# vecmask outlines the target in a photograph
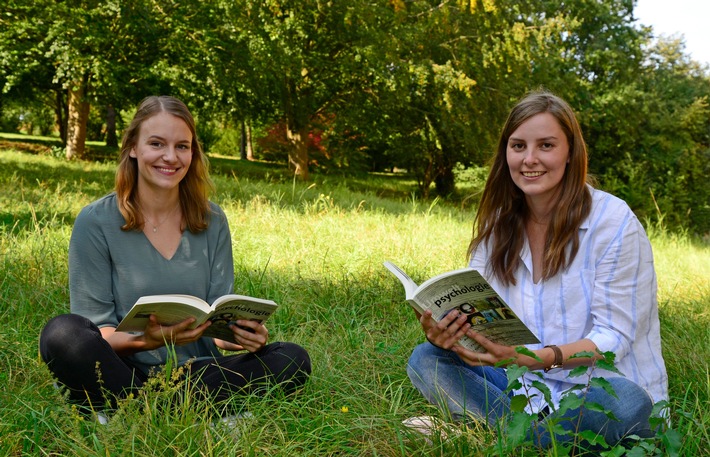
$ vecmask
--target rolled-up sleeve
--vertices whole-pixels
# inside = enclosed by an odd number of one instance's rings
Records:
[[[602,352],[613,351],[618,359],[625,357],[631,350],[632,343],[636,338],[637,324],[639,312],[643,312],[644,306],[639,306],[642,301],[649,302],[649,292],[655,288],[652,263],[649,267],[643,265],[644,261],[641,255],[642,234],[640,224],[630,211],[621,216],[619,225],[610,224],[608,228],[597,231],[599,235],[608,237],[595,243],[597,251],[594,261],[595,282],[591,308],[592,328],[587,337],[596,344],[597,348]]]

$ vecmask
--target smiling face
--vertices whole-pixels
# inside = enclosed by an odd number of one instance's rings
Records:
[[[138,188],[145,191],[149,189],[153,191],[177,190],[179,184],[188,172],[192,159],[192,141],[193,137],[189,127],[182,119],[166,112],[161,112],[147,119],[141,124],[137,140],[130,152],[130,157],[135,158],[138,166]]]
[[[511,177],[516,186],[524,193],[528,202],[546,206],[554,204],[559,193],[570,155],[570,148],[567,138],[558,121],[553,115],[547,112],[542,112],[531,117],[522,123],[510,136],[507,143],[506,154],[507,163]]]

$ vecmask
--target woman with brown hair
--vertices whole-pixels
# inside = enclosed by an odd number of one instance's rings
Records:
[[[587,184],[587,150],[575,114],[565,101],[545,91],[528,94],[512,109],[502,131],[474,225],[474,234],[469,247],[470,266],[480,271],[512,309],[538,337],[542,344],[527,346],[537,357],[522,356],[512,347],[499,345],[470,330],[465,314],[451,313],[437,324],[427,312],[419,319],[429,342],[417,346],[408,363],[409,378],[428,400],[442,407],[458,419],[474,418],[492,425],[509,414],[512,395],[521,393],[528,397],[527,411],[540,416],[533,428],[538,444],[549,447],[552,437],[545,422],[555,415],[561,396],[579,380],[567,377],[570,369],[582,365],[590,366],[605,352],[613,352],[620,375],[595,367],[594,376],[606,378],[616,395],[611,395],[600,387],[592,387],[584,393],[587,402],[596,402],[619,419],[611,421],[604,413],[587,410],[581,416],[578,408],[563,414],[561,425],[566,430],[590,430],[603,436],[612,445],[630,434],[652,436],[649,420],[653,403],[667,399],[667,376],[661,350],[655,275],[651,246],[639,221],[624,201]],[[524,387],[508,393],[506,369],[500,363],[524,366],[531,370],[520,379]],[[488,351],[477,354],[455,344],[466,333]],[[543,382],[551,394],[547,399],[532,383]],[[569,435],[556,435],[557,441],[570,439]]]
[[[117,332],[115,328],[140,296],[181,293],[197,296],[210,303],[219,296],[233,292],[234,276],[231,235],[224,212],[207,198],[212,185],[208,175],[207,159],[197,139],[194,120],[184,102],[168,96],[151,96],[142,101],[123,138],[114,192],[86,206],[75,220],[69,247],[70,314],[54,317],[43,329],[40,339],[41,356],[60,383],[68,389],[70,400],[97,408],[112,405],[115,400],[137,390],[171,358],[193,378],[200,392],[216,400],[278,383],[289,393],[304,384],[310,372],[310,358],[304,349],[292,343],[267,343],[268,332],[265,326],[254,321],[240,320],[232,326],[233,342],[202,337],[209,321],[191,330],[192,318],[173,325],[161,325],[153,315],[142,333]],[[224,355],[219,351],[246,351],[236,355]]]

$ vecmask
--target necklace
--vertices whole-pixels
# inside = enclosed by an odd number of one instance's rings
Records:
[[[178,203],[165,217],[165,218],[156,225],[146,216],[144,212],[141,207],[141,212],[146,221],[154,228],[152,230],[154,234],[155,233],[157,232],[159,227],[163,225],[167,220],[176,210],[179,206],[179,201]]]

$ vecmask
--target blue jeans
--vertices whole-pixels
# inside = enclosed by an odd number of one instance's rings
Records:
[[[429,343],[423,343],[416,347],[410,358],[407,370],[410,380],[426,399],[449,413],[454,419],[459,420],[469,417],[486,421],[491,427],[509,414],[511,393],[505,393],[508,383],[505,368],[468,366],[454,352],[441,349]],[[586,401],[600,404],[607,411],[611,411],[619,421],[610,420],[604,413],[585,410],[578,421],[580,409],[567,411],[561,418],[560,425],[566,430],[589,430],[601,435],[609,445],[617,444],[630,434],[648,437],[655,435],[649,423],[652,406],[652,399],[640,386],[622,377],[607,378],[618,398],[597,387],[587,389]],[[542,447],[549,447],[552,439],[545,421],[555,415],[551,415],[540,421],[535,421],[530,433],[536,443]],[[556,435],[554,439],[558,442],[570,441],[572,437],[568,435]]]

